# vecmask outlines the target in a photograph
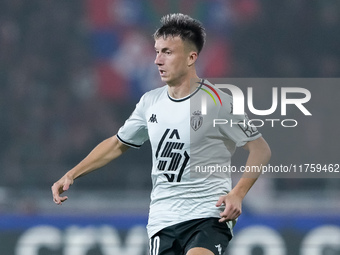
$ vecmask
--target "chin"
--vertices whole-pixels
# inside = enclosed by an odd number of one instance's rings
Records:
[[[163,82],[168,82],[170,80],[168,78],[164,77],[160,77]]]

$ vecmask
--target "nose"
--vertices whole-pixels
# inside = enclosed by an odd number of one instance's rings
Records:
[[[161,54],[156,54],[156,57],[154,63],[159,66],[163,64],[163,62],[161,58]]]

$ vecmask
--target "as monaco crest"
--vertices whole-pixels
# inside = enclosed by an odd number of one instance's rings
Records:
[[[198,110],[193,112],[191,118],[190,123],[193,130],[196,131],[201,127],[203,122],[203,118],[200,110]]]

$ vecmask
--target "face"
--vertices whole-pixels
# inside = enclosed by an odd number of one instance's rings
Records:
[[[161,77],[162,81],[166,82],[170,86],[176,85],[181,83],[187,76],[189,71],[192,64],[192,52],[188,48],[188,47],[179,36],[174,37],[169,36],[165,39],[162,37],[155,39],[155,46],[156,56],[155,63],[158,67],[159,73]]]

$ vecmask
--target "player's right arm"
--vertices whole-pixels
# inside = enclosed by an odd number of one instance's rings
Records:
[[[87,157],[83,159],[80,163],[66,173],[63,177],[53,184],[52,188],[53,199],[55,203],[59,205],[69,197],[65,196],[61,197],[61,194],[65,191],[69,189],[70,185],[72,185],[75,179],[91,172],[107,164],[111,161],[123,154],[129,147],[118,140],[116,136],[113,136],[103,141],[99,144],[91,151]]]

